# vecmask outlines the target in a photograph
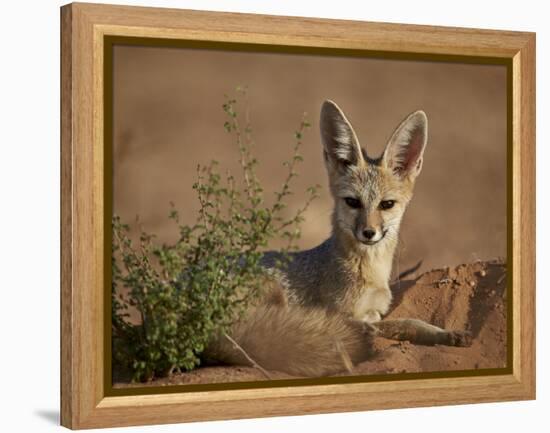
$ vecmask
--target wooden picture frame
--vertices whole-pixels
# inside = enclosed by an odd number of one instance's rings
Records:
[[[61,424],[72,429],[333,412],[530,399],[535,399],[535,35],[531,33],[301,18],[73,3],[61,8],[61,313]],[[492,374],[404,377],[399,380],[379,378],[375,381],[232,389],[207,389],[187,392],[128,395],[109,395],[104,362],[110,343],[105,337],[105,318],[111,316],[104,289],[104,271],[111,258],[105,247],[105,227],[112,221],[106,214],[105,198],[111,175],[105,168],[104,136],[110,112],[104,98],[104,68],[109,67],[108,40],[117,37],[156,38],[166,40],[208,41],[225,44],[238,43],[319,49],[354,50],[381,57],[450,59],[454,61],[495,59],[509,67],[509,143],[508,180],[510,216],[508,242],[512,252],[508,259],[513,269],[508,278],[511,300],[509,309],[511,352],[509,369]]]

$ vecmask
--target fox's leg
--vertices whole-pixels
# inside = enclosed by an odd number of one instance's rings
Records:
[[[382,288],[367,288],[357,302],[355,303],[353,311],[353,317],[357,320],[369,323],[380,322],[382,315],[386,314],[391,303],[392,295],[389,287],[384,287]]]
[[[377,335],[387,338],[397,340],[407,340],[414,344],[429,345],[441,344],[442,345],[466,347],[471,345],[471,334],[466,331],[448,331],[420,320],[416,319],[396,319],[394,320],[385,320],[372,324],[377,330]]]

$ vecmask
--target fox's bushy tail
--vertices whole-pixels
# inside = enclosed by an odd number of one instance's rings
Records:
[[[284,306],[267,304],[256,307],[240,321],[232,327],[228,334],[248,356],[264,369],[281,371],[294,376],[319,377],[349,370],[357,363],[366,360],[371,353],[372,341],[375,332],[373,327],[367,324],[349,320],[342,313],[332,313],[320,308],[309,308],[293,305]],[[251,365],[250,360],[228,339],[221,335],[207,350],[207,357],[226,363],[237,365]]]

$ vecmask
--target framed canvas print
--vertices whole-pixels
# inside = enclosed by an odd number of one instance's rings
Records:
[[[61,8],[62,93],[61,158],[62,163],[61,424],[74,429],[85,428],[528,399],[535,399],[535,35],[527,33],[72,3]]]

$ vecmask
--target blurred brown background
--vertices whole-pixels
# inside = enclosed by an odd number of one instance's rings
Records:
[[[329,235],[332,203],[322,160],[318,120],[320,106],[324,99],[332,99],[343,109],[370,156],[379,156],[392,131],[409,112],[422,108],[429,118],[429,137],[422,174],[418,180],[414,197],[403,221],[397,268],[402,270],[423,259],[422,270],[477,260],[506,256],[506,69],[502,66],[262,53],[243,53],[186,49],[118,46],[114,49],[114,212],[130,223],[138,214],[144,228],[165,241],[176,235],[167,217],[170,201],[175,202],[184,221],[194,222],[198,207],[192,184],[196,178],[196,165],[216,159],[225,167],[237,172],[235,141],[223,128],[225,116],[221,107],[225,94],[233,94],[237,85],[248,85],[256,152],[260,160],[259,177],[269,194],[281,184],[286,170],[281,165],[291,154],[296,130],[303,112],[307,112],[312,128],[307,131],[302,150],[305,159],[290,202],[290,210],[303,205],[305,187],[317,183],[322,185],[321,195],[305,216],[301,247],[314,247]]]

